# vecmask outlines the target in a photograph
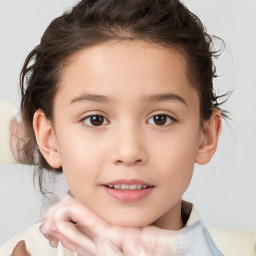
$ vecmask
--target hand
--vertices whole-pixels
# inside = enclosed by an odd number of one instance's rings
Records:
[[[167,236],[168,231],[159,229],[155,227],[151,226],[140,228],[124,228],[108,224],[82,204],[77,200],[67,195],[64,199],[49,209],[43,224],[41,225],[40,230],[47,239],[52,247],[57,247],[59,240],[63,246],[82,256],[104,256],[112,255],[117,256],[126,255],[124,256],[137,255],[143,256],[148,255],[166,255],[170,246],[170,241]]]
[[[18,242],[18,243],[14,249],[11,255],[12,256],[31,256],[31,254],[26,250],[26,246],[25,241],[21,240],[23,241]]]
[[[19,122],[16,118],[11,121],[10,129],[11,131],[11,141],[10,143],[12,152],[15,158],[18,162],[25,162],[25,157],[23,149],[24,143],[24,138],[25,136],[23,128],[20,122]]]

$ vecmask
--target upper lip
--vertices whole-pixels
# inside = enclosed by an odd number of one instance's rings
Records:
[[[105,185],[113,185],[124,184],[131,185],[135,184],[140,185],[155,186],[144,181],[137,179],[117,179],[119,180],[115,180],[104,184]]]

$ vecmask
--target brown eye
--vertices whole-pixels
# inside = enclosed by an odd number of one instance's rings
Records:
[[[107,122],[106,118],[100,115],[92,115],[87,117],[82,121],[88,126],[99,126],[107,124]]]
[[[167,117],[163,115],[157,115],[153,117],[154,121],[155,124],[160,125],[164,125],[166,123],[167,119]]]
[[[163,114],[158,114],[160,115],[155,115],[150,118],[149,117],[148,123],[151,124],[159,126],[164,126],[168,125],[175,120],[171,117],[167,115]]]

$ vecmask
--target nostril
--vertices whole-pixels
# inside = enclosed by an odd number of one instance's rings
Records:
[[[115,163],[118,164],[125,164],[129,165],[138,164],[142,163],[144,161],[141,159],[139,159],[134,161],[132,160],[116,160]]]

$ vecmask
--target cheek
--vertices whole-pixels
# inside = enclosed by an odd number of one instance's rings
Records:
[[[167,150],[158,157],[159,161],[158,162],[158,167],[160,174],[161,172],[162,181],[165,182],[167,178],[167,180],[172,183],[175,183],[175,187],[180,188],[187,184],[188,185],[192,176],[193,171],[194,167],[194,158],[189,154],[185,154],[188,152],[184,152],[184,150],[179,151],[178,147],[171,149]]]
[[[59,143],[59,150],[63,171],[66,179],[69,186],[77,186],[80,184],[84,187],[86,182],[87,183],[91,182],[95,183],[102,167],[102,165],[105,161],[105,151],[103,143],[93,143],[85,139],[81,139],[78,135],[78,139],[65,139]]]
[[[160,141],[158,139],[158,143],[153,142],[156,146],[151,148],[151,155],[153,156],[150,161],[154,161],[153,165],[157,167],[159,174],[161,174],[161,181],[166,183],[166,180],[178,189],[182,190],[188,186],[190,182],[193,173],[194,165],[198,147],[197,131],[190,130],[190,132],[179,132],[171,134]]]

